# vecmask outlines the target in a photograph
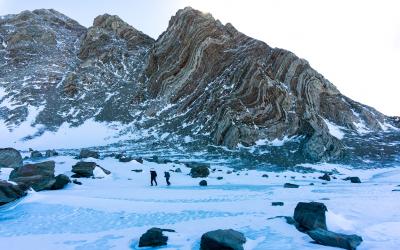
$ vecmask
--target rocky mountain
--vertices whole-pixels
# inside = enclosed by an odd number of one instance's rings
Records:
[[[155,40],[139,31],[116,16],[106,14],[96,17],[91,27],[86,28],[55,10],[45,10],[25,11],[16,15],[8,15],[0,18],[0,119],[10,131],[17,127],[34,114],[32,125],[41,129],[23,139],[27,140],[39,136],[45,131],[56,131],[63,124],[79,126],[88,120],[126,124],[133,130],[150,130],[165,134],[180,141],[187,135],[197,141],[196,145],[221,145],[231,149],[256,145],[272,145],[266,156],[266,161],[276,163],[288,162],[293,163],[324,161],[344,161],[369,155],[375,161],[386,157],[388,161],[398,159],[400,138],[400,118],[386,116],[372,108],[354,101],[340,93],[336,87],[311,67],[307,61],[286,50],[271,47],[238,31],[229,23],[225,25],[211,16],[188,7],[179,11],[171,18],[167,30]],[[281,142],[279,147],[274,147],[274,141]]]

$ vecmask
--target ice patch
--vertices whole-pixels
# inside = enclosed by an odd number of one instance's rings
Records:
[[[328,127],[329,131],[330,134],[340,140],[343,139],[344,135],[345,135],[343,131],[341,130],[340,126],[338,126],[335,124],[331,122],[326,119],[324,119],[324,121]]]

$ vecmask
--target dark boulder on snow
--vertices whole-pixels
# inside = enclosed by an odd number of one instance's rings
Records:
[[[56,181],[54,176],[55,162],[53,161],[48,161],[39,163],[32,164],[28,164],[13,170],[10,174],[9,180],[27,186],[32,187],[35,191],[48,190],[53,186]]]
[[[206,165],[200,165],[192,167],[190,173],[191,177],[196,178],[201,178],[208,177],[209,173],[210,175],[209,167]]]
[[[51,189],[54,190],[58,190],[64,188],[67,184],[71,182],[70,178],[67,176],[63,174],[61,174],[55,177],[55,182],[52,186]]]
[[[34,151],[32,151],[30,157],[34,159],[41,158],[43,157],[43,154],[40,152],[36,150]]]
[[[22,184],[23,185],[16,184],[2,180],[0,180],[0,205],[4,205],[5,204],[13,201],[26,195],[27,186],[26,188],[26,186]]]
[[[75,179],[71,182],[78,185],[82,185],[82,182],[81,182],[76,179]]]
[[[268,174],[263,174],[262,177],[264,178],[268,178],[269,177]]]
[[[317,243],[322,245],[336,247],[350,250],[354,250],[361,244],[362,240],[361,236],[355,235],[347,235],[333,232],[319,228],[315,229],[307,232],[308,235]]]
[[[290,183],[285,183],[284,186],[284,188],[299,188],[299,185]]]
[[[99,153],[97,151],[93,151],[88,149],[82,149],[80,152],[79,156],[78,157],[79,159],[88,158],[90,157],[98,159],[99,157]]]
[[[205,180],[201,180],[199,183],[200,186],[207,186],[207,181]]]
[[[163,232],[166,231],[170,232],[174,232],[174,230],[166,229],[154,228],[152,228],[148,230],[140,237],[139,242],[139,247],[154,247],[167,245],[168,237],[168,236],[163,235]]]
[[[0,168],[17,168],[22,166],[23,164],[22,156],[21,155],[19,151],[13,148],[0,148]]]
[[[316,229],[320,228],[325,230],[327,229],[325,213],[327,210],[326,206],[322,203],[316,202],[308,202],[310,203],[303,202],[299,202],[296,207],[294,213],[294,219],[298,224],[297,228],[301,231],[307,231]]]
[[[75,174],[71,177],[77,178],[84,177],[84,178],[93,177],[94,175],[94,171],[96,167],[100,168],[105,174],[109,175],[111,172],[101,167],[94,162],[87,162],[79,161],[81,162],[77,162],[72,168],[72,172]]]
[[[141,157],[137,157],[139,158],[135,158],[135,162],[136,161],[139,163],[143,164],[143,158]]]
[[[284,202],[272,202],[271,205],[274,206],[283,206],[284,204]]]
[[[200,246],[200,250],[243,250],[243,244],[247,241],[243,233],[231,229],[225,230],[218,229],[220,230],[211,231],[206,233],[202,235],[201,240]]]
[[[180,168],[176,168],[175,171],[177,173],[181,173],[182,171]]]
[[[331,179],[330,175],[327,173],[326,173],[322,176],[318,177],[319,179],[327,181],[330,181]]]
[[[342,179],[348,181],[349,179],[351,183],[361,183],[361,181],[359,177],[347,177],[344,179]]]
[[[58,156],[59,155],[57,151],[53,150],[46,150],[45,155],[45,157],[49,157]]]

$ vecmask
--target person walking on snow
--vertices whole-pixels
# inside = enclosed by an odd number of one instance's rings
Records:
[[[157,182],[156,180],[157,174],[155,170],[153,169],[155,168],[151,168],[150,170],[151,180],[151,186],[153,186],[153,181],[157,187]]]
[[[170,173],[168,172],[164,172],[164,176],[166,180],[166,182],[168,186],[171,185],[170,180],[169,182],[170,177]]]

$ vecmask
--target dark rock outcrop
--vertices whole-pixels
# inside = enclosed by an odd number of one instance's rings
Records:
[[[323,176],[318,177],[319,179],[329,181],[331,180],[331,178],[329,174],[325,173]]]
[[[69,177],[63,174],[62,174],[55,176],[55,182],[51,187],[52,190],[56,190],[63,189],[67,184],[71,182],[71,181]]]
[[[206,233],[202,235],[200,245],[200,250],[243,250],[243,244],[247,241],[243,233],[231,229],[225,230],[218,229],[220,230],[211,231]]]
[[[22,166],[23,164],[22,156],[18,150],[11,148],[0,148],[0,168],[17,168]]]
[[[57,151],[55,150],[46,150],[45,155],[45,157],[49,157],[58,156],[59,155]]]
[[[164,235],[163,236],[163,231],[175,232],[173,231],[175,230],[165,229],[156,228],[152,228],[148,230],[140,237],[139,242],[139,247],[154,247],[167,245],[168,237]]]
[[[47,161],[39,163],[32,164],[28,164],[13,170],[10,174],[9,180],[25,186],[32,187],[36,191],[46,190],[50,190],[56,182],[55,175],[54,177],[55,161]]]
[[[363,241],[361,237],[357,235],[348,235],[337,233],[322,229],[318,228],[307,232],[308,235],[319,244],[327,246],[329,246],[341,248],[349,250],[355,250],[361,243]]]
[[[15,184],[2,180],[0,180],[0,206],[13,201],[22,197],[26,195],[27,186],[23,185]]]
[[[200,166],[195,166],[191,168],[190,174],[192,178],[201,178],[208,177],[208,176],[210,173],[208,166],[202,165],[198,165]]]
[[[290,183],[285,183],[283,187],[286,188],[299,188],[299,185]]]
[[[94,175],[94,171],[96,167],[100,168],[105,174],[109,175],[111,172],[105,169],[98,165],[94,162],[87,162],[79,161],[81,162],[77,162],[73,167],[72,165],[72,172],[75,174],[71,177],[76,178],[85,177],[83,178],[93,177]]]
[[[361,183],[361,181],[359,177],[346,177],[344,180],[348,181],[349,179],[351,183]]]
[[[82,149],[80,152],[80,153],[78,157],[79,159],[88,158],[90,157],[98,159],[100,157],[98,152],[97,151],[93,151],[88,149]]]
[[[316,202],[304,203],[306,202],[299,202],[295,209],[293,218],[298,224],[298,229],[301,231],[307,231],[316,229],[320,228],[321,229],[327,229],[325,213],[327,210],[326,206],[322,203]]]
[[[39,158],[42,158],[43,156],[44,155],[40,152],[36,150],[34,151],[32,151],[30,157],[34,159],[37,158],[35,159]]]

